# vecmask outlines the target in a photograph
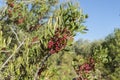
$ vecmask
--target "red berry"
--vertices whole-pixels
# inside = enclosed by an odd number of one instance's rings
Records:
[[[89,65],[85,67],[85,71],[86,70],[90,71],[92,68],[91,69],[90,65]]]
[[[9,9],[8,12],[10,15],[12,12],[12,10]]]
[[[32,38],[32,43],[39,41],[38,36],[36,36]]]
[[[94,63],[95,62],[93,58],[90,58],[89,62],[90,60],[90,63]]]
[[[23,18],[19,19],[18,19],[17,23],[18,21],[18,24],[22,24],[24,20]]]
[[[86,78],[82,79],[85,80],[89,80]]]
[[[67,34],[65,34],[62,36],[66,39],[67,38]]]
[[[12,15],[12,10],[9,9],[8,12],[8,16],[11,17]]]
[[[55,50],[58,51],[61,49],[58,47],[56,47]]]
[[[14,3],[10,2],[12,3],[9,3],[9,6],[13,8],[14,7]]]
[[[84,65],[81,65],[80,68],[81,72],[84,68]]]
[[[48,44],[49,45],[53,45],[54,43],[51,39]]]
[[[52,54],[56,53],[55,50],[51,49],[49,53]]]

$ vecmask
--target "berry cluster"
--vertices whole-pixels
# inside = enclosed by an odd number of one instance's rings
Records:
[[[80,65],[77,69],[74,68],[79,77],[72,79],[75,80],[88,80],[85,76],[86,74],[93,70],[94,70],[95,64],[95,62],[93,58],[89,58],[89,61],[84,63],[85,64]],[[84,76],[84,77],[83,78],[83,76]]]
[[[14,7],[14,2],[8,2],[8,6],[12,8]]]
[[[60,28],[57,28],[53,37],[49,40],[48,45],[49,53],[52,54],[57,53],[58,52],[66,46],[68,37],[71,35],[70,31],[65,28],[64,29]]]
[[[8,4],[8,10],[7,11],[8,17],[11,21],[12,18],[12,22],[13,20],[15,24],[22,24],[25,20],[24,16],[21,14],[21,12],[20,5],[15,5],[15,3],[10,1],[11,2],[6,3]],[[17,14],[17,15],[16,16],[16,14]],[[14,15],[15,15],[15,16],[14,17]]]
[[[94,59],[92,58],[90,58],[88,63],[85,63],[80,66],[79,65],[79,70],[85,72],[85,73],[89,73],[90,71],[94,69],[95,63]]]
[[[7,3],[8,5],[8,9],[9,7],[8,12],[8,17],[11,17],[14,12],[13,13],[14,6],[14,2],[9,2]]]

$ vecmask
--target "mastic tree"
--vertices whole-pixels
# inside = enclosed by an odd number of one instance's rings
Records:
[[[91,55],[91,49],[90,51],[91,47],[91,42],[87,40],[84,40],[80,39],[74,43],[74,47],[75,53],[79,55],[84,55],[82,56],[87,57]]]
[[[120,78],[119,76],[120,72],[120,66],[119,68],[120,64],[120,48],[119,50],[120,46],[120,29],[118,28],[116,29],[115,29],[113,33],[108,35],[102,43],[94,49],[93,50],[94,53],[93,54],[94,58],[96,58],[96,63],[97,61],[96,65],[96,69],[100,70],[101,74],[100,72],[101,76],[101,79],[106,80],[106,79],[111,80],[119,80]]]
[[[102,80],[119,80],[120,78],[119,76],[120,72],[120,48],[119,50],[120,46],[120,29],[118,28],[116,28],[113,33],[112,33],[105,37],[105,39],[101,40],[99,40],[91,42],[84,41],[81,39],[77,41],[74,45],[75,53],[79,56],[84,56],[84,58],[74,59],[73,61],[77,62],[77,66],[79,67],[75,68],[76,74],[77,72],[80,77],[75,78],[75,80],[80,79],[80,80],[86,78],[84,79],[93,80],[99,79]],[[88,58],[91,56],[93,58],[94,62],[94,64],[89,61]],[[89,74],[85,73],[86,74],[82,73],[85,71],[92,71]],[[78,61],[82,59],[83,59],[88,62],[83,63],[84,61]],[[81,64],[82,62],[83,64]],[[92,67],[91,65],[92,63]],[[93,68],[93,72],[92,70]],[[90,56],[87,56],[88,55]],[[85,77],[86,76],[88,77]]]
[[[58,0],[5,0],[5,6],[3,6],[0,10],[0,79],[7,80],[30,80],[45,79],[45,77],[41,77],[43,71],[44,72],[49,67],[47,62],[48,58],[55,54],[59,54],[62,50],[63,53],[65,50],[69,50],[68,46],[71,46],[74,39],[73,39],[77,32],[82,32],[86,31],[86,27],[82,24],[87,17],[87,15],[84,15],[78,5],[71,3],[73,2],[68,2],[60,5]]]

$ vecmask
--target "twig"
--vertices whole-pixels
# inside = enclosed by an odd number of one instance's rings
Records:
[[[0,70],[1,72],[2,68],[4,68],[4,67],[14,55],[24,43],[24,40],[17,48],[13,54],[6,60],[2,66],[1,66]]]
[[[1,50],[0,53],[5,52],[3,53],[8,53],[12,51],[8,50],[8,51]]]
[[[37,78],[39,71],[43,65],[44,65],[47,60],[47,59],[52,55],[48,53],[41,62],[40,66],[37,70],[34,77],[34,80],[37,80]]]
[[[12,27],[10,27],[11,31],[14,33],[19,44],[21,43],[16,32],[14,31]]]
[[[26,4],[30,3],[35,2],[35,0],[23,0],[19,1],[15,1],[17,2],[28,3]]]
[[[32,42],[31,44],[36,44],[40,42],[38,41],[34,41],[36,42]]]
[[[0,20],[2,20],[5,16],[5,14],[2,18],[2,16],[5,12],[6,11],[8,6],[4,7],[4,8],[0,13]]]

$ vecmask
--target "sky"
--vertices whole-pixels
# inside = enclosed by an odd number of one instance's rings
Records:
[[[87,28],[90,30],[85,34],[78,34],[75,38],[75,40],[81,39],[79,38],[86,39],[92,41],[94,40],[103,39],[109,34],[113,32],[115,28],[120,28],[120,0],[76,0],[79,2],[80,6],[83,11],[84,14],[88,14],[89,18],[88,16],[88,19],[86,19],[84,25],[88,27]]]
[[[0,7],[1,7],[5,5],[4,0],[0,0]]]
[[[85,34],[78,34],[75,36],[75,40],[79,40],[80,38],[85,39],[92,41],[94,40],[103,39],[109,34],[113,32],[115,28],[120,28],[120,0],[71,0],[74,2],[78,2],[80,5],[81,9],[82,9],[84,14],[88,14],[89,18],[88,16],[88,19],[86,19],[84,25],[88,27],[87,28],[90,30]],[[61,0],[59,1],[64,3],[66,1],[71,1],[69,0]],[[1,2],[5,0],[0,0],[0,6],[1,6],[4,4]]]

